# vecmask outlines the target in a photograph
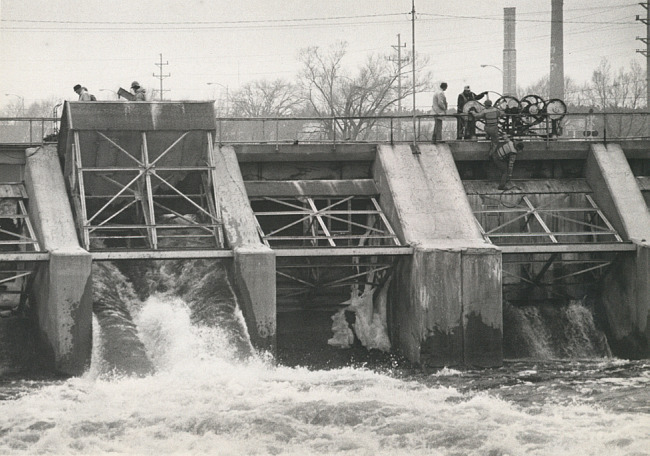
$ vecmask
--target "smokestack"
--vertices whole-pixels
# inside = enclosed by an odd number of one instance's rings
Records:
[[[516,7],[508,7],[504,9],[504,38],[503,61],[503,95],[516,96],[516,55],[515,32],[515,17]]]
[[[551,29],[551,44],[550,67],[550,98],[555,98],[564,99],[564,77],[563,54],[563,0],[552,0]]]

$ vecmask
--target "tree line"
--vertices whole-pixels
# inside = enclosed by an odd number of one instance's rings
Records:
[[[292,117],[337,118],[333,120],[314,121],[306,128],[304,123],[298,126],[285,122],[283,126],[275,125],[276,129],[303,129],[303,135],[315,135],[320,139],[333,137],[357,140],[371,139],[380,131],[395,128],[385,120],[378,120],[377,116],[412,115],[411,100],[413,93],[433,92],[436,88],[431,72],[423,70],[429,64],[425,57],[416,55],[416,76],[414,81],[411,72],[413,55],[407,52],[400,62],[381,54],[371,54],[354,68],[344,64],[347,54],[347,42],[338,42],[327,48],[308,47],[301,50],[298,55],[300,70],[294,79],[259,79],[248,82],[229,95],[227,100],[220,100],[217,112],[224,117]],[[593,72],[590,81],[580,83],[569,77],[565,77],[565,99],[569,112],[632,112],[646,109],[646,83],[645,72],[637,61],[632,61],[628,68],[612,69],[606,58]],[[3,116],[53,117],[57,99],[35,101],[26,107],[18,100],[13,100],[3,111]],[[536,94],[547,100],[549,91],[549,76],[545,75],[526,88],[519,87],[517,93],[519,99],[529,94]],[[249,130],[268,128],[263,125],[249,123],[248,132],[236,132],[232,124],[224,123],[223,134],[234,136],[229,139],[252,139],[256,133]]]

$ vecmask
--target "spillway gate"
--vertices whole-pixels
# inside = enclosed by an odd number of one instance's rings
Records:
[[[625,241],[594,200],[593,191],[585,179],[556,180],[548,179],[542,184],[534,182],[518,182],[519,186],[506,192],[496,192],[490,182],[465,181],[465,188],[473,208],[480,231],[486,241],[499,246],[503,254],[504,291],[508,299],[531,301],[531,288],[545,288],[550,296],[561,298],[578,299],[585,294],[585,286],[597,283],[620,252],[634,251],[636,247],[630,241]]]
[[[22,183],[9,183],[0,185],[0,316],[19,315],[23,313],[25,304],[28,297],[28,282],[34,271],[33,262],[41,259],[48,254],[42,251],[27,210],[28,200],[28,195]]]
[[[323,290],[337,288],[352,289],[354,293],[361,293],[365,287],[377,287],[384,282],[395,261],[395,256],[410,253],[410,249],[403,246],[384,213],[378,201],[379,192],[371,178],[351,180],[268,181],[246,181],[246,188],[262,242],[277,254],[278,300],[322,294]]]
[[[210,108],[204,103],[182,103],[158,105],[160,111],[154,118],[148,106],[114,103],[110,106],[103,106],[104,115],[81,103],[67,104],[64,112],[61,141],[67,150],[66,175],[73,202],[82,245],[87,251],[112,251],[117,250],[140,251],[179,250],[195,248],[210,249],[224,249],[223,229],[218,205],[214,192],[213,134],[214,124],[210,120]],[[176,118],[188,118],[193,122],[172,122]]]

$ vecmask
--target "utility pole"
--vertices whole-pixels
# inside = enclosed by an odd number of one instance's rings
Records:
[[[646,45],[646,49],[644,50],[637,49],[636,52],[646,56],[646,91],[647,93],[646,110],[650,111],[650,0],[643,3],[638,3],[646,9],[646,17],[641,19],[640,15],[636,15],[636,20],[641,22],[646,25],[646,37],[636,37],[636,39],[642,41]]]
[[[406,48],[406,43],[401,44],[401,35],[397,33],[398,42],[397,46],[393,45],[391,47],[397,51],[397,59],[389,58],[388,60],[392,61],[397,63],[398,73],[398,111],[397,109],[398,116],[401,115],[402,85],[401,86],[402,78],[402,62],[408,63],[408,57],[402,60],[401,53],[401,48]],[[397,141],[401,140],[401,119],[397,118]]]
[[[156,66],[159,66],[160,72],[161,73],[157,75],[153,72],[153,76],[159,78],[160,82],[160,101],[164,100],[163,99],[163,94],[165,91],[169,91],[169,89],[164,90],[163,87],[163,79],[171,76],[171,74],[163,74],[162,70],[164,65],[169,65],[168,61],[164,63],[163,64],[162,58],[162,54],[159,54],[160,58],[160,63],[155,63]]]
[[[412,115],[413,125],[413,149],[414,153],[418,153],[416,145],[417,138],[416,123],[416,86],[415,55],[415,14],[416,12],[415,7],[414,0],[412,0],[411,23],[412,21],[412,70],[413,92],[412,101],[413,99],[413,105],[412,107],[413,111]]]

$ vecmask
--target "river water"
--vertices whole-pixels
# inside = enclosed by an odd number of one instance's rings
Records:
[[[408,368],[388,362],[323,369],[275,365],[267,355],[253,353],[233,331],[242,315],[230,304],[227,324],[215,324],[214,319],[195,318],[190,295],[168,289],[146,293],[139,305],[131,309],[134,324],[149,364],[134,377],[117,373],[106,352],[117,344],[104,344],[101,321],[95,321],[93,362],[84,376],[65,380],[32,376],[0,375],[0,454],[150,455],[155,454],[195,455],[641,455],[650,454],[650,362],[621,360],[608,357],[553,359],[541,357],[507,361],[503,368],[479,370],[427,370]],[[219,281],[212,277],[210,287]]]

